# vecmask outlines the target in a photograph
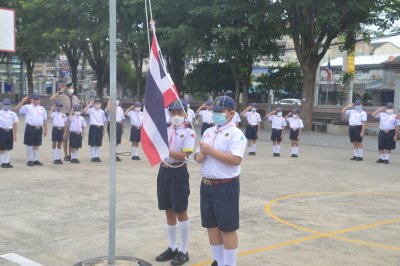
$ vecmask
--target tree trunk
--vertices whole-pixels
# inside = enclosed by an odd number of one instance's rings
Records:
[[[312,121],[314,101],[314,91],[316,74],[316,70],[318,66],[318,62],[314,62],[310,61],[306,61],[301,64],[303,74],[302,97],[302,106],[301,104],[302,112],[302,117],[304,125],[304,130],[308,131],[312,130]]]
[[[131,56],[135,67],[136,73],[136,97],[138,101],[141,101],[142,99],[142,80],[143,62],[143,56],[144,56],[141,49],[134,50],[136,49],[132,48]]]
[[[86,43],[84,46],[84,52],[87,59],[91,67],[95,72],[97,84],[96,88],[96,92],[98,97],[102,97],[103,95],[104,81],[104,76],[105,62],[103,56],[101,46],[102,48],[102,43],[99,41],[95,41],[91,43]]]
[[[232,68],[232,70],[235,80],[235,103],[237,108],[241,107],[240,106],[240,102],[239,101],[241,89],[240,83],[240,79],[238,70],[236,68]]]
[[[168,70],[175,85],[178,91],[179,96],[180,95],[182,91],[183,83],[184,71],[185,67],[184,54],[179,51],[175,50],[168,56],[167,61]]]
[[[29,96],[32,95],[33,91],[33,71],[35,63],[32,60],[28,59],[30,60],[25,60],[25,62],[27,70],[28,88],[27,93]]]
[[[244,73],[242,76],[242,80],[243,92],[242,101],[246,107],[248,105],[249,97],[250,77],[251,79],[251,70],[250,68],[250,73]]]

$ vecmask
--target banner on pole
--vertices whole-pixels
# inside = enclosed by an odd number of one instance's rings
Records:
[[[0,8],[0,52],[6,52],[15,53],[16,51],[16,41],[15,20],[15,10],[12,9]]]

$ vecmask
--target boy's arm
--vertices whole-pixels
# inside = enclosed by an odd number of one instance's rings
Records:
[[[16,109],[17,113],[20,109],[25,103],[29,98],[30,97],[27,96],[23,97],[16,107],[15,111]]]
[[[233,154],[220,151],[215,149],[210,145],[206,143],[200,141],[199,145],[202,153],[207,154],[223,162],[224,163],[236,166],[240,165],[242,158]],[[200,155],[196,154],[196,158]]]
[[[349,104],[342,109],[341,112],[343,113],[348,109],[353,107],[354,105],[355,104],[351,103]]]
[[[266,116],[267,118],[272,115],[276,113],[276,110],[271,111],[270,113],[266,114],[265,118]]]
[[[194,113],[199,114],[200,110],[201,110],[205,107],[205,103],[203,103],[196,111],[196,112]]]
[[[240,114],[240,116],[245,117],[246,112],[250,110],[251,108],[251,106],[249,106],[245,108]]]
[[[371,114],[374,118],[378,113],[385,111],[384,110],[386,109],[384,107],[380,107],[375,111]]]
[[[13,126],[13,141],[16,142],[17,140],[17,123],[14,123]]]
[[[293,112],[289,112],[284,118],[286,120],[292,113]]]

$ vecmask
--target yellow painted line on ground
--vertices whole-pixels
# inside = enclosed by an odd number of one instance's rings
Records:
[[[261,252],[276,249],[283,247],[297,244],[315,239],[326,238],[333,238],[344,241],[368,246],[382,248],[391,250],[400,251],[400,247],[389,246],[379,243],[370,242],[337,236],[341,234],[357,231],[400,222],[400,218],[386,220],[364,225],[357,226],[326,233],[321,233],[317,231],[291,223],[284,220],[273,214],[271,210],[271,206],[276,203],[283,200],[288,199],[313,195],[349,195],[364,194],[386,196],[400,196],[399,193],[371,192],[310,192],[308,193],[294,194],[286,196],[270,201],[265,207],[265,211],[270,217],[279,222],[302,231],[312,233],[313,235],[306,237],[291,240],[272,245],[267,246],[245,251],[239,253],[238,256],[243,256],[250,255]],[[212,260],[205,261],[194,264],[191,266],[203,266],[211,264]]]

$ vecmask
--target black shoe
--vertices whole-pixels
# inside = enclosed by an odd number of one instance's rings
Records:
[[[118,156],[116,156],[116,161],[121,161],[121,158]]]
[[[69,162],[74,163],[79,163],[81,162],[77,159],[71,159],[71,161]]]
[[[256,153],[254,152],[249,152],[249,155],[256,155]]]
[[[183,252],[179,251],[176,255],[171,262],[171,265],[175,266],[184,264],[185,263],[188,261],[189,261],[189,257],[188,253],[184,254]]]
[[[58,160],[53,160],[53,164],[59,164]]]
[[[71,161],[71,156],[65,156],[64,159],[64,161]]]
[[[139,160],[141,159],[137,156],[133,156],[132,159],[133,160]]]
[[[292,154],[291,157],[294,157],[292,158],[296,157],[295,154]]]
[[[58,164],[62,164],[64,163],[60,160],[62,159],[58,159]]]
[[[35,165],[33,162],[34,161],[29,161],[26,163],[28,164],[26,165],[31,167]]]
[[[276,154],[278,153],[273,153],[273,157],[276,157]]]
[[[0,167],[3,168],[7,168],[7,164],[6,163],[2,163]]]
[[[13,165],[9,164],[11,163],[6,163],[7,168],[13,168]]]
[[[375,162],[378,163],[384,163],[385,160],[379,159]]]
[[[363,157],[357,157],[356,161],[363,161]]]
[[[384,160],[383,164],[384,163],[385,164],[389,164],[389,160]]]
[[[95,158],[91,158],[91,162],[99,162],[96,157]]]
[[[214,260],[212,264],[209,266],[218,266],[218,264],[216,260]]]
[[[356,161],[358,157],[357,156],[353,156],[350,160],[355,160]]]
[[[96,159],[97,162],[102,162],[102,161],[98,156]]]
[[[33,164],[39,166],[43,166],[43,163],[37,160],[33,162]]]
[[[160,262],[165,261],[171,260],[172,259],[177,255],[178,251],[177,248],[174,252],[169,246],[166,250],[156,257],[156,261]]]
[[[278,153],[276,153],[276,157],[280,157],[280,154]]]

